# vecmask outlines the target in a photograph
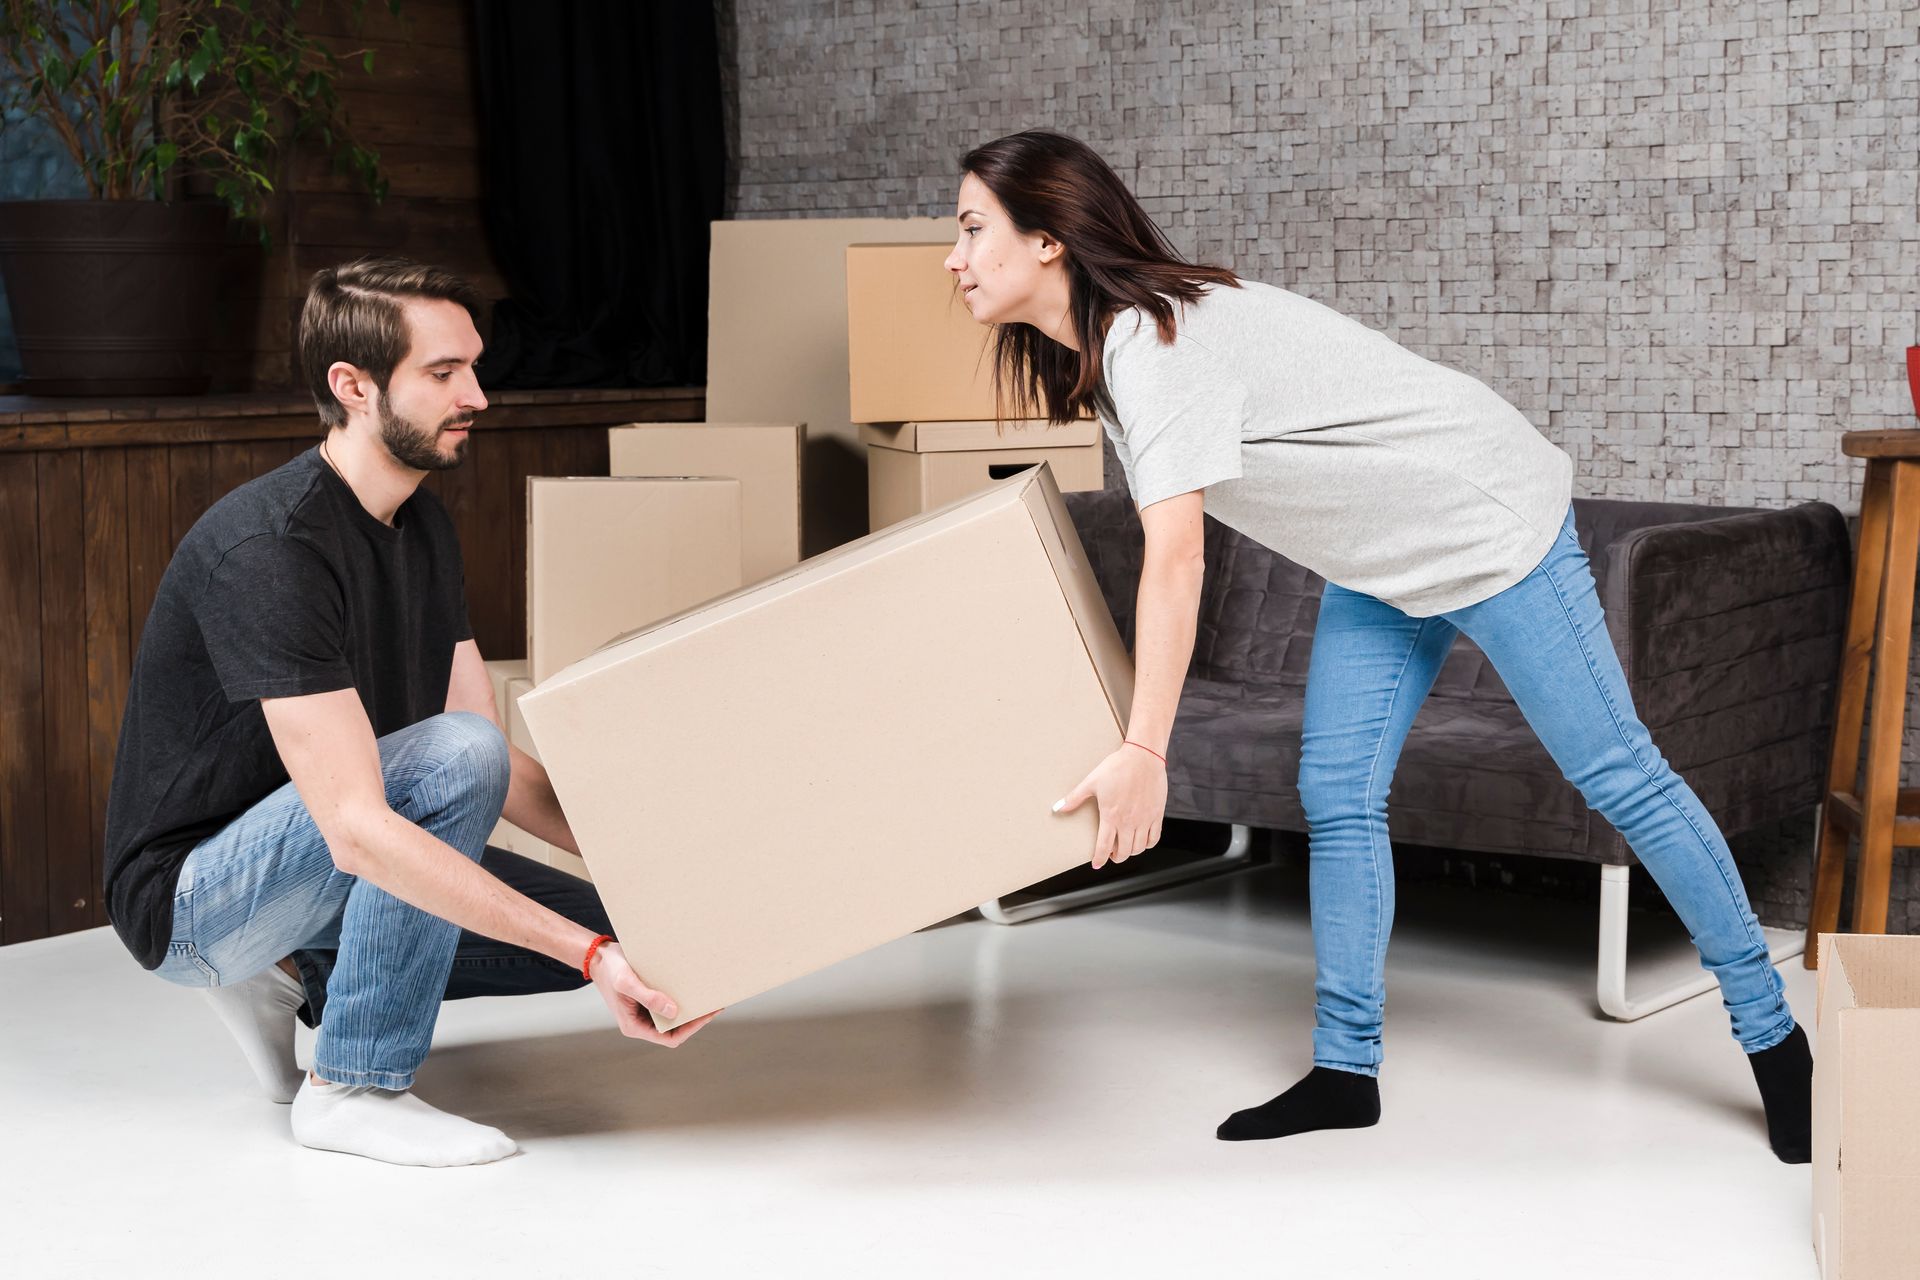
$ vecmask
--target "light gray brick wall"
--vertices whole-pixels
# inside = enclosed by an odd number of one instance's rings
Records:
[[[1183,252],[1314,297],[1494,386],[1577,461],[1576,491],[1587,496],[1778,506],[1819,498],[1857,515],[1863,467],[1838,452],[1844,430],[1915,426],[1902,349],[1920,341],[1920,24],[1914,0],[1569,0],[1473,7],[1446,0],[1332,0],[1290,5],[952,0],[721,0],[735,217],[950,214],[961,153],[981,140],[1035,125],[1080,135],[1112,162]],[[1804,918],[1811,827],[1804,819],[1735,840],[1762,916],[1782,925]],[[1894,926],[1920,932],[1920,851],[1897,855]]]

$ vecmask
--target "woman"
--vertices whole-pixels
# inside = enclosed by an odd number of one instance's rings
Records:
[[[1305,297],[1182,260],[1111,169],[1082,142],[1033,130],[996,140],[964,156],[957,245],[947,261],[975,321],[997,327],[996,378],[1009,408],[1061,422],[1098,411],[1144,523],[1145,553],[1136,606],[1136,687],[1127,737],[1057,808],[1096,801],[1100,822],[1092,863],[1120,861],[1157,843],[1167,794],[1164,756],[1193,644],[1202,577],[1202,511],[1326,578],[1310,659],[1298,784],[1310,831],[1311,904],[1317,969],[1313,1070],[1282,1095],[1225,1120],[1217,1136],[1234,1141],[1377,1123],[1385,956],[1394,898],[1385,802],[1396,759],[1415,715],[1460,631],[1484,650],[1560,769],[1623,835],[1674,904],[1711,971],[1760,1087],[1773,1149],[1784,1162],[1808,1161],[1811,1059],[1720,831],[1637,718],[1571,518],[1572,461],[1483,383],[1414,355],[1387,338]]]

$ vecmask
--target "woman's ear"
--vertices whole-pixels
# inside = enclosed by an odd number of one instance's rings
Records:
[[[1038,256],[1038,260],[1043,264],[1055,261],[1064,255],[1066,249],[1063,244],[1043,231],[1040,235],[1040,246]]]

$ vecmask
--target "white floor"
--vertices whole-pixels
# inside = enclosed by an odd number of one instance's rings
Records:
[[[592,992],[448,1004],[417,1090],[429,1101],[502,1127],[522,1142],[519,1157],[473,1170],[407,1170],[294,1146],[283,1109],[263,1100],[200,996],[143,974],[106,930],[0,949],[0,1273],[8,1277],[445,1276],[1135,1276],[1789,1278],[1811,1277],[1808,1169],[1781,1165],[1769,1154],[1749,1072],[1711,995],[1627,1025],[1602,1020],[1592,1007],[1593,913],[1541,900],[1443,887],[1404,892],[1392,953],[1383,1122],[1377,1129],[1239,1145],[1214,1140],[1217,1121],[1278,1091],[1307,1068],[1313,967],[1299,874],[1270,868],[1011,929],[970,920],[923,932],[736,1008],[678,1052],[621,1040]],[[1798,1016],[1813,1023],[1815,978],[1794,959],[1782,966]],[[1636,955],[1671,974],[1691,965],[1690,951],[1636,939]]]

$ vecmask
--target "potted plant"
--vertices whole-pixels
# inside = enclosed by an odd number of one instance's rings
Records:
[[[356,144],[335,88],[345,55],[373,70],[370,50],[341,55],[297,27],[297,0],[0,0],[0,102],[46,120],[84,175],[90,199],[0,201],[0,270],[13,311],[27,391],[44,394],[194,394],[207,389],[207,342],[221,256],[229,247],[233,220],[258,224],[262,238],[278,160],[293,138],[312,135],[377,198],[385,194],[376,154]],[[182,198],[188,181],[211,197]]]

